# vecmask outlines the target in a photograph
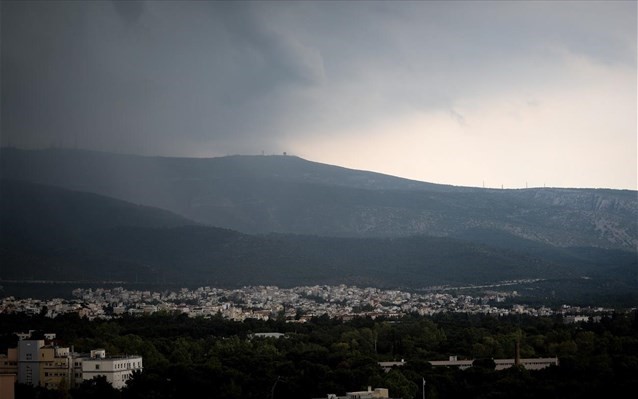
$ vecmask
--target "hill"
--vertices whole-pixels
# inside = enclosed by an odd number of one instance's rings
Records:
[[[286,286],[305,284],[338,284],[345,283],[379,286],[406,286],[417,287],[436,284],[481,283],[506,279],[575,276],[576,270],[535,257],[451,238],[417,236],[398,238],[339,238],[281,235],[248,235],[225,229],[197,225],[190,221],[162,210],[127,203],[98,195],[16,181],[2,180],[0,194],[0,252],[2,263],[0,278],[7,280],[71,280],[83,281],[174,282],[231,286],[251,284],[274,284]]]
[[[96,280],[95,270],[107,275],[116,275],[121,272],[134,273],[136,266],[117,261],[110,257],[106,257],[86,238],[95,231],[130,226],[153,228],[166,228],[195,224],[190,220],[163,210],[128,203],[95,194],[68,190],[18,181],[0,180],[0,279],[32,280],[36,279],[71,280],[75,279]],[[127,271],[132,265],[134,270]]]
[[[128,203],[94,194],[11,180],[0,180],[0,283],[12,285],[11,292],[33,292],[29,282],[42,281],[76,285],[131,284],[195,287],[205,285],[231,287],[265,284],[283,286],[337,284],[415,289],[436,285],[478,285],[518,279],[544,279],[532,285],[527,285],[523,294],[532,298],[551,298],[556,301],[577,300],[590,304],[623,303],[633,300],[638,284],[638,261],[634,252],[611,249],[556,247],[493,231],[471,231],[470,239],[428,236],[359,238],[306,236],[285,234],[250,235],[231,230],[200,225],[163,210]],[[54,284],[39,285],[38,292],[50,290]]]
[[[0,215],[3,228],[20,226],[25,229],[33,230],[54,228],[61,234],[60,228],[70,228],[69,232],[80,234],[90,230],[127,226],[148,227],[172,227],[197,224],[190,220],[161,209],[135,204],[95,194],[30,183],[22,181],[0,180]]]
[[[466,240],[481,238],[485,231],[558,247],[593,247],[634,251],[638,248],[638,201],[636,192],[627,190],[538,188],[521,190],[495,190],[432,184],[316,163],[290,156],[235,156],[216,158],[178,158],[133,156],[78,150],[47,150],[33,151],[4,148],[0,155],[0,176],[95,193],[131,202],[165,209],[200,223],[251,233],[277,233],[348,237],[403,237],[413,235],[460,237]]]

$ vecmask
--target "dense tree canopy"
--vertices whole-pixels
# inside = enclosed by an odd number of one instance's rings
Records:
[[[69,391],[49,391],[21,386],[17,389],[17,398],[172,398],[195,397],[226,398],[310,398],[365,389],[369,386],[389,388],[391,396],[408,399],[421,397],[424,378],[427,398],[506,398],[516,396],[520,398],[576,398],[618,394],[638,389],[638,325],[635,313],[616,313],[596,323],[564,324],[561,318],[507,317],[461,314],[443,314],[428,318],[412,316],[396,320],[376,320],[361,318],[346,322],[321,317],[304,324],[286,323],[280,320],[233,322],[221,318],[203,319],[164,315],[91,322],[72,315],[49,319],[40,316],[0,315],[0,349],[13,346],[17,337],[11,333],[27,328],[45,332],[56,332],[61,341],[81,352],[102,346],[111,354],[138,354],[144,357],[144,372],[135,374],[123,391],[111,390],[100,381],[83,384]],[[559,357],[560,365],[535,372],[515,367],[502,371],[494,371],[492,358],[513,357],[517,340],[523,357]],[[453,368],[432,367],[427,361],[445,359],[450,355],[478,359],[477,366],[463,371]],[[407,363],[384,373],[377,362],[403,359]],[[252,337],[253,332],[285,332],[285,339]]]

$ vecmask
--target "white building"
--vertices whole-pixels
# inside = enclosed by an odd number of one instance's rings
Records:
[[[116,389],[120,389],[124,387],[135,371],[143,371],[142,356],[111,356],[107,357],[104,349],[91,350],[90,357],[83,357],[75,359],[76,363],[81,369],[81,373],[77,373],[80,377],[75,381],[78,384],[85,380],[89,380],[99,376],[105,376],[107,381]]]
[[[367,391],[363,391],[347,392],[345,397],[348,399],[389,399],[389,393],[388,389],[384,388],[376,388],[373,390],[369,386]]]
[[[529,370],[539,370],[554,365],[558,366],[559,362],[557,357],[552,358],[520,358],[518,364]],[[462,360],[458,360],[457,356],[450,356],[448,361],[430,361],[429,363],[435,366],[448,366],[457,367],[462,370],[472,367],[475,359]],[[495,363],[495,370],[503,370],[516,365],[516,358],[511,358],[509,359],[493,359]]]
[[[400,362],[394,361],[378,362],[379,366],[383,369],[383,371],[387,373],[388,372],[394,367],[402,367],[407,363],[402,358]]]
[[[553,365],[558,366],[559,362],[557,357],[552,358],[522,358],[519,360],[519,364],[524,367],[528,370],[539,370]],[[514,358],[510,359],[494,359],[496,365],[495,370],[503,370],[511,367],[515,365],[516,360]]]
[[[39,387],[54,389],[61,387],[74,387],[86,380],[92,379],[98,376],[105,376],[107,381],[116,389],[120,389],[124,387],[135,371],[143,371],[142,356],[113,356],[107,357],[104,349],[91,350],[90,355],[81,355],[73,352],[67,347],[60,347],[42,340],[23,339],[18,342],[18,348],[8,348],[7,355],[0,355],[0,374],[11,375],[16,378],[18,383]],[[4,399],[4,396],[0,395],[0,399]]]
[[[329,394],[323,398],[316,398],[319,399],[381,399],[389,399],[389,390],[386,388],[375,388],[374,391],[370,385],[366,391],[361,391],[347,392],[345,396],[338,396],[335,394]]]
[[[285,335],[284,333],[272,332],[265,332],[263,333],[255,333],[250,335],[251,338],[273,338],[278,339],[286,336]]]
[[[18,363],[17,378],[19,383],[35,386],[40,386],[41,351],[40,350],[45,344],[45,340],[29,340],[25,339],[18,342]]]
[[[462,370],[472,367],[474,359],[466,360],[459,360],[457,356],[449,356],[449,360],[445,361],[430,361],[429,363],[433,366],[448,366],[457,367]]]

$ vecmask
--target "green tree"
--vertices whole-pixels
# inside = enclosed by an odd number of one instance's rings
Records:
[[[400,398],[407,399],[414,398],[419,388],[415,383],[409,380],[403,375],[401,371],[393,369],[385,375],[384,382],[385,386],[389,391],[389,395],[394,398]]]
[[[121,399],[121,392],[113,387],[107,380],[105,376],[97,376],[97,377],[84,381],[77,387],[71,390],[71,396],[75,399]]]

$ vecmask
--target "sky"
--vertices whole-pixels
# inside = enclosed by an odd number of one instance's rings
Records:
[[[1,1],[0,6],[0,144],[25,148],[66,147],[148,155],[210,157],[240,154],[290,154],[314,161],[431,182],[475,187],[510,188],[541,187],[638,188],[637,130],[637,1],[466,1],[318,1],[209,2],[205,1]]]

